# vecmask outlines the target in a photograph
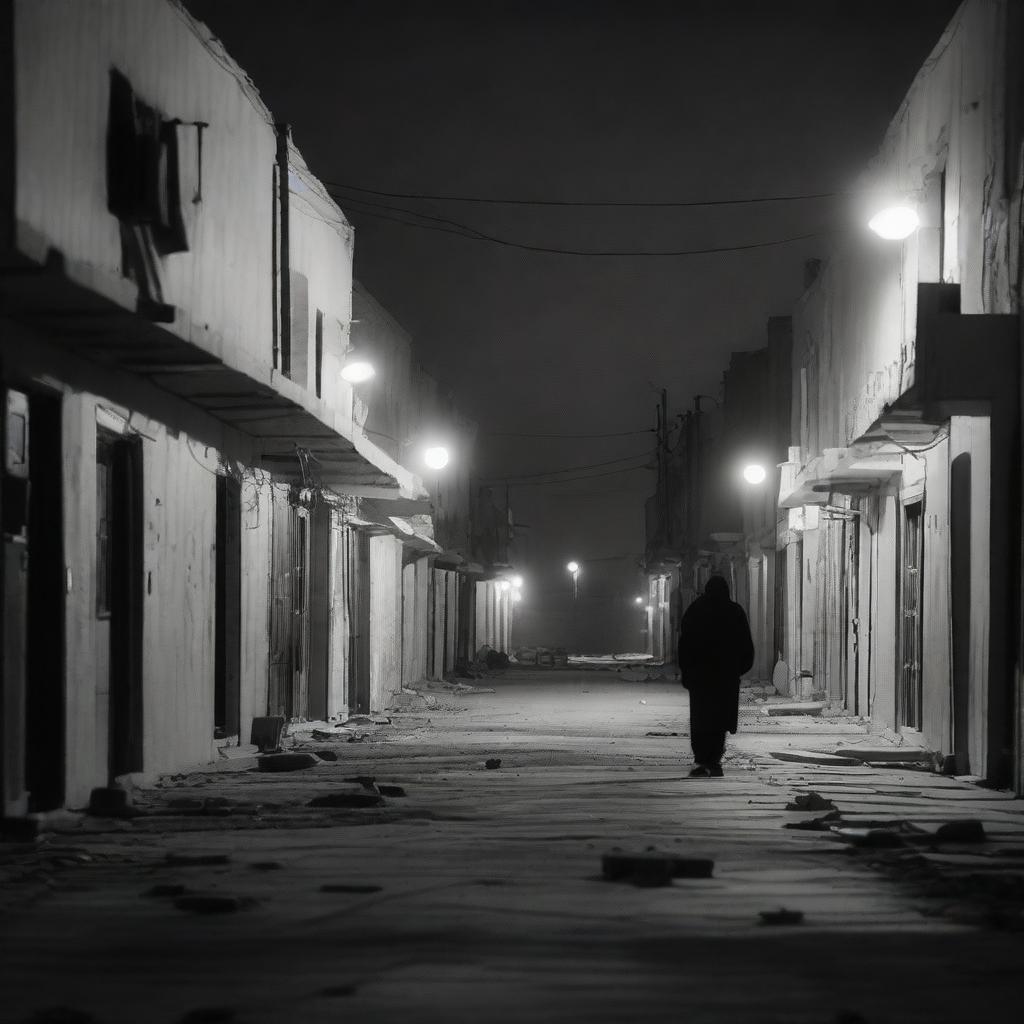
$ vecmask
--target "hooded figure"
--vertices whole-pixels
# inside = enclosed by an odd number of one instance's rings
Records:
[[[678,659],[683,685],[689,690],[691,741],[695,763],[691,776],[722,775],[721,760],[724,753],[726,732],[734,734],[737,730],[740,676],[752,667],[754,656],[753,643],[746,615],[740,605],[730,600],[728,582],[717,574],[707,581],[704,592],[686,610],[680,625]]]

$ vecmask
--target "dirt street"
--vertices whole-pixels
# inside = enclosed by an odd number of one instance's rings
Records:
[[[611,671],[512,671],[475,683],[494,692],[435,691],[383,724],[368,724],[358,741],[311,739],[308,747],[337,757],[296,772],[259,773],[244,758],[188,773],[134,793],[136,816],[120,820],[68,814],[35,843],[4,843],[0,863],[4,924],[0,952],[2,1020],[104,1024],[303,1021],[428,1022],[654,1021],[859,1024],[1018,1019],[1023,930],[1024,808],[1008,795],[901,765],[893,747],[852,720],[769,716],[759,704],[746,704],[721,779],[690,779],[685,692],[671,681],[632,682]],[[615,848],[714,860],[712,877],[606,879],[601,856]],[[893,763],[811,764],[773,758],[771,752],[881,747]],[[824,816],[845,827],[907,823],[857,847],[829,830],[783,828]],[[930,839],[940,824],[981,821],[985,842]],[[761,917],[784,909],[783,924]]]

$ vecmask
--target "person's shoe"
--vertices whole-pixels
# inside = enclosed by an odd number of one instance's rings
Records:
[[[710,769],[703,765],[696,765],[689,773],[689,778],[704,778],[709,777],[712,773]]]
[[[721,764],[717,763],[708,767],[707,771],[710,777],[723,777],[724,773]]]

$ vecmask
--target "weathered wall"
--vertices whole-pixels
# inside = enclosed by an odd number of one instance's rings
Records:
[[[401,586],[402,564],[402,546],[394,537],[384,535],[371,537],[370,542],[370,704],[372,710],[379,711],[389,706],[401,688],[402,674]]]

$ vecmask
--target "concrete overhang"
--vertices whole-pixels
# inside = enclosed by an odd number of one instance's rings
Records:
[[[129,280],[113,283],[108,275],[86,284],[77,278],[98,277],[87,269],[76,275],[58,256],[42,267],[26,259],[4,260],[0,273],[0,314],[41,335],[48,343],[75,356],[141,378],[195,406],[214,419],[252,439],[256,465],[297,486],[321,486],[354,495],[419,499],[427,495],[421,480],[368,439],[349,419],[267,364],[240,351],[231,363],[209,351],[216,346],[206,337],[193,340],[180,336],[204,331],[201,326],[187,323],[181,311],[168,306],[155,309],[139,305],[135,287]]]
[[[890,441],[882,445],[858,443],[849,447],[827,449],[800,469],[794,467],[790,473],[783,472],[779,498],[779,508],[795,508],[805,505],[827,505],[831,492],[856,496],[867,494],[887,484],[902,467],[902,451]]]

